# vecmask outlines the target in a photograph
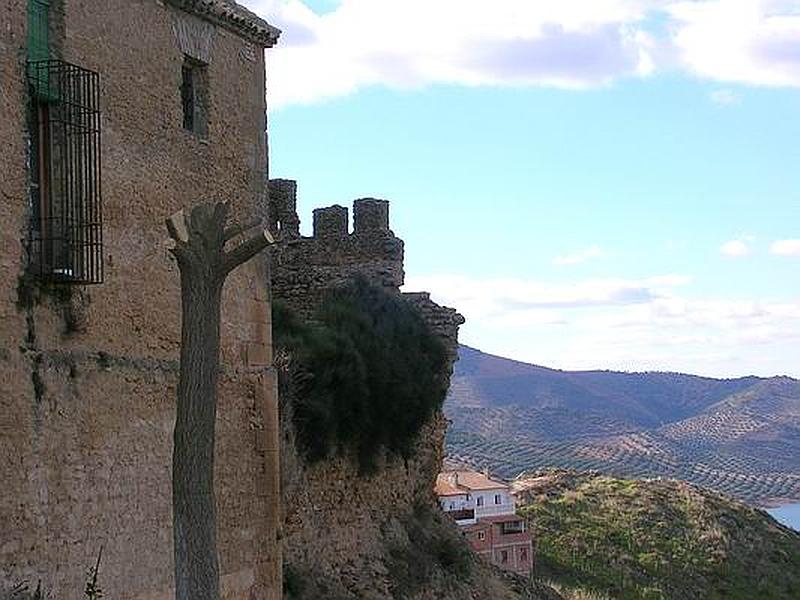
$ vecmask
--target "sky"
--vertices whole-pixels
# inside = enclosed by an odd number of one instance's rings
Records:
[[[466,318],[459,340],[487,352],[554,368],[687,372],[719,377],[800,373],[800,1],[770,0],[315,0],[244,0],[244,4],[284,31],[277,46],[267,51],[267,95],[269,108],[270,176],[297,179],[302,232],[310,234],[311,209],[367,196],[389,199],[392,230],[406,242],[406,291],[428,290],[435,301],[457,308]]]

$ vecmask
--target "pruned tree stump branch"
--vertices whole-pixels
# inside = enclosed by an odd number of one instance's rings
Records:
[[[215,430],[220,344],[220,316],[222,288],[229,273],[275,242],[269,232],[263,230],[226,250],[226,243],[261,224],[259,220],[226,226],[230,206],[226,202],[198,204],[188,215],[182,210],[165,219],[170,238],[170,251],[176,258],[180,273],[182,313],[180,368],[173,454],[173,526],[176,600],[218,600],[220,596],[218,558],[216,544],[216,518],[213,477]]]

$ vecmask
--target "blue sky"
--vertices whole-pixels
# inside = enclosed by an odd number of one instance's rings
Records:
[[[428,289],[439,302],[457,307],[467,318],[461,340],[486,351],[558,368],[686,371],[717,376],[800,374],[800,58],[800,3],[775,0],[675,2],[616,0],[541,2],[334,0],[307,1],[250,0],[247,5],[284,30],[283,42],[267,53],[271,176],[298,179],[299,209],[306,233],[312,208],[369,196],[390,199],[393,230],[406,241],[407,289]]]

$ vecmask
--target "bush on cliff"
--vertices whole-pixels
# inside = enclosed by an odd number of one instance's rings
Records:
[[[362,471],[370,471],[383,450],[398,456],[407,457],[422,426],[442,404],[446,391],[443,375],[446,369],[447,357],[443,344],[430,330],[413,308],[398,294],[389,293],[360,279],[330,293],[310,323],[301,322],[283,305],[276,302],[273,311],[274,343],[292,356],[293,381],[292,418],[299,447],[310,462],[322,459],[333,453],[354,454]]]

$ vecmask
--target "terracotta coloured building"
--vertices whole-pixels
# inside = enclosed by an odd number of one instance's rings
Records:
[[[436,484],[436,492],[441,508],[455,520],[477,553],[501,568],[523,574],[529,574],[532,568],[533,558],[532,538],[524,520],[516,514],[516,506],[507,484],[490,478],[487,474],[462,470],[440,472]]]

